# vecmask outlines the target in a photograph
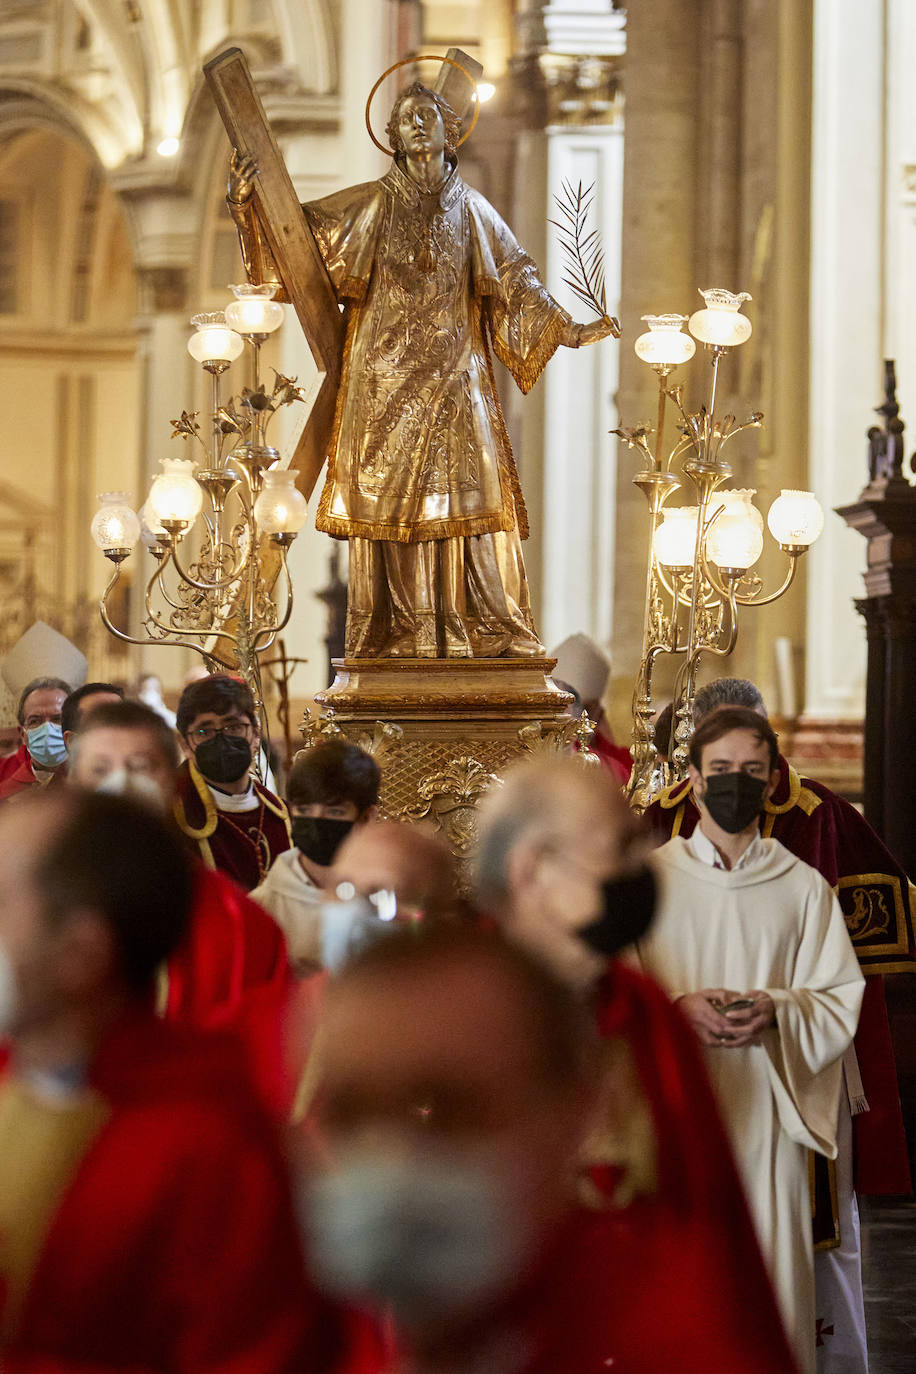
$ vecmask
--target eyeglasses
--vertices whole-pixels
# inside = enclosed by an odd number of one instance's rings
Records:
[[[252,726],[249,722],[238,720],[229,722],[221,727],[202,726],[188,732],[188,738],[197,745],[206,743],[221,735],[236,739],[251,739]]]
[[[24,722],[24,729],[29,730],[34,729],[46,723],[61,724],[61,712],[56,713],[33,715],[28,716]]]

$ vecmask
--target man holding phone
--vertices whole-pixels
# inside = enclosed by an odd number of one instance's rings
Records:
[[[660,891],[654,924],[639,946],[640,964],[667,987],[698,1035],[729,1134],[799,1366],[807,1374],[815,1370],[814,1272],[808,1185],[808,1149],[835,1159],[842,1058],[855,1033],[864,983],[838,902],[824,879],[775,840],[759,836],[759,814],[778,780],[778,740],[765,718],[744,707],[723,707],[702,718],[690,745],[690,777],[701,820],[690,838],[674,837],[655,854]]]

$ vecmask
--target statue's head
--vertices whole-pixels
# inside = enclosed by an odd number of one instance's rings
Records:
[[[396,154],[404,154],[409,151],[405,144],[401,121],[412,115],[421,120],[425,113],[433,127],[440,131],[444,141],[444,151],[447,157],[454,158],[461,133],[461,119],[441,95],[417,81],[403,90],[394,102],[386,128],[389,144]]]

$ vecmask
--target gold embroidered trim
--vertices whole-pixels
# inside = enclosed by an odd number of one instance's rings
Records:
[[[688,797],[692,790],[692,785],[687,778],[670,785],[662,791],[656,799],[662,809],[670,809],[677,806]]]
[[[786,813],[798,803],[801,790],[801,782],[798,774],[791,764],[788,764],[789,791],[787,799],[784,803],[776,804],[770,799],[765,804],[765,811],[774,815]]]
[[[499,462],[502,509],[489,515],[473,517],[466,516],[405,526],[395,523],[363,521],[332,515],[330,509],[336,482],[336,455],[342,420],[343,397],[349,387],[352,349],[362,308],[357,304],[350,315],[343,352],[341,380],[328,454],[328,469],[316,516],[316,529],[338,538],[359,538],[404,543],[415,543],[447,538],[462,538],[509,531],[518,526],[520,537],[526,538],[528,533],[527,514],[495,385],[485,329],[483,330],[484,348],[496,410],[495,414],[502,450]]]
[[[283,820],[288,835],[291,839],[291,829],[288,810],[284,802],[278,798],[274,798],[272,794],[255,780],[254,788],[267,810]]]
[[[566,325],[566,317],[556,315],[551,318],[534,347],[523,361],[501,341],[495,329],[493,333],[493,347],[496,355],[511,373],[523,394],[528,394],[540,376],[544,368],[560,344],[560,337]]]
[[[177,797],[173,807],[173,814],[180,829],[189,837],[199,841],[205,840],[214,833],[218,822],[217,808],[205,781],[195,764],[193,758],[188,757],[189,775],[196,791],[204,807],[205,819],[203,827],[197,829],[190,824],[182,798]]]
[[[446,538],[469,537],[510,530],[514,527],[514,518],[507,523],[504,515],[500,512],[487,517],[465,518],[427,522],[412,528],[399,525],[360,521],[341,517],[316,518],[316,528],[338,538],[364,538],[370,540],[383,540],[400,543],[417,543]]]

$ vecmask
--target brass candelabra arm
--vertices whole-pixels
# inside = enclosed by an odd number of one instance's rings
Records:
[[[192,575],[191,570],[183,567],[178,555],[178,539],[171,538],[169,550],[172,562],[181,581],[196,590],[208,594],[227,590],[241,577],[247,562],[247,555],[237,558],[228,576],[214,580],[200,579]],[[224,547],[221,543],[218,547]]]
[[[656,563],[657,576],[666,593],[681,606],[690,607],[693,601],[692,585],[693,581],[693,569],[689,567],[682,569],[671,569],[672,577],[668,581],[668,570]],[[697,605],[706,610],[714,609],[719,603],[723,594],[710,579],[706,579],[708,586],[701,590]]]
[[[123,642],[141,646],[147,644],[149,640],[134,637],[118,628],[111,619],[108,608],[108,600],[115,587],[119,582],[121,574],[120,559],[116,564],[111,577],[100,599],[99,604],[100,617],[107,630],[115,637]]]
[[[282,574],[285,582],[285,607],[283,617],[274,625],[265,627],[256,633],[253,640],[253,648],[256,655],[267,651],[272,645],[277,637],[287,626],[291,617],[293,605],[292,580],[288,565],[288,547],[287,536],[276,536],[271,539],[279,551],[281,562],[281,570],[270,591],[274,592]]]
[[[736,598],[738,604],[758,606],[766,605],[776,601],[785,593],[795,580],[800,556],[805,552],[805,548],[780,546],[788,554],[789,564],[786,574],[781,585],[774,591],[763,596],[758,592],[742,595],[737,593]]]
[[[206,657],[210,657],[222,667],[229,670],[232,665],[206,649],[189,636],[175,631],[164,625],[159,624],[168,637],[158,640],[148,637],[143,638],[132,636],[115,625],[111,618],[108,608],[108,600],[120,577],[120,567],[118,564],[99,602],[100,617],[107,630],[116,638],[126,643],[143,647],[158,643],[177,645],[193,649]],[[147,599],[150,594],[149,585],[147,591]]]

